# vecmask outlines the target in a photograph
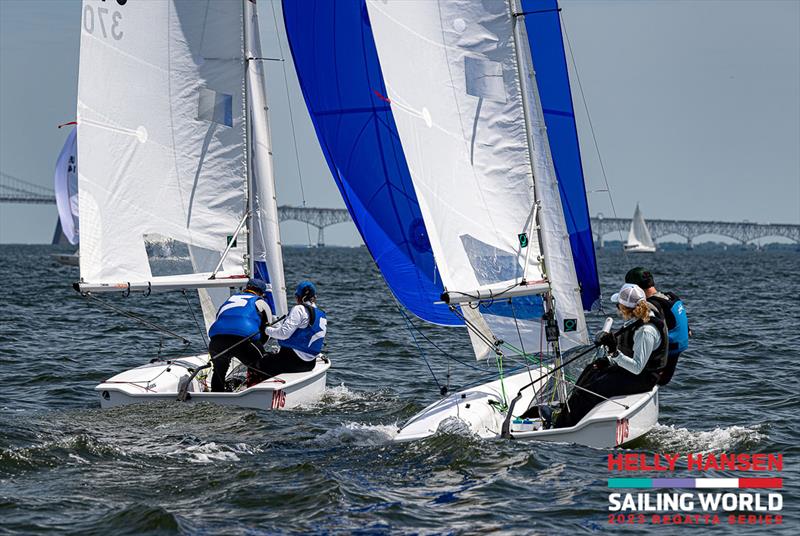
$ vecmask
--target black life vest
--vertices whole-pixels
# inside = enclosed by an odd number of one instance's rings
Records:
[[[678,296],[671,292],[663,293],[659,292],[648,298],[648,302],[658,307],[662,314],[667,326],[669,338],[669,356],[677,358],[677,356],[688,348],[689,340],[689,334],[688,321],[684,305],[682,301]]]
[[[652,352],[648,359],[645,369],[652,372],[659,372],[667,366],[669,342],[667,325],[659,308],[648,302],[647,304],[649,309],[653,314],[648,322],[658,329],[661,336],[661,342]],[[623,330],[618,337],[617,343],[619,351],[628,356],[633,356],[634,335],[637,330],[644,325],[644,321],[638,320],[627,329]]]

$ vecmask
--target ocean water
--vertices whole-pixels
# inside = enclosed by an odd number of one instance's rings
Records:
[[[480,440],[453,432],[410,444],[391,443],[398,425],[438,397],[438,390],[382,279],[364,248],[286,249],[287,281],[309,278],[319,283],[319,302],[329,317],[328,352],[333,362],[325,394],[318,403],[294,411],[270,412],[170,403],[101,410],[93,386],[114,373],[144,363],[159,352],[175,357],[185,352],[180,344],[84,300],[70,288],[78,269],[59,265],[49,257],[57,249],[41,246],[0,246],[5,271],[0,291],[0,533],[151,534],[383,533],[464,534],[493,532],[515,534],[647,533],[671,534],[686,530],[683,526],[609,525],[607,477],[606,458],[611,451],[572,445]],[[615,290],[628,268],[641,261],[654,269],[659,289],[675,291],[685,298],[695,336],[671,384],[661,391],[661,424],[631,448],[635,452],[760,452],[784,454],[783,480],[784,518],[782,526],[692,526],[699,533],[798,534],[799,468],[798,446],[800,353],[798,252],[666,252],[640,258],[604,250],[598,257],[605,296]],[[108,298],[116,305],[144,315],[192,339],[194,350],[203,346],[184,295],[170,294]],[[439,380],[457,389],[480,374],[453,362],[428,345],[423,348]],[[449,354],[473,363],[465,331],[421,326],[424,333]],[[704,476],[741,476],[722,470]],[[602,314],[590,319],[601,325]]]

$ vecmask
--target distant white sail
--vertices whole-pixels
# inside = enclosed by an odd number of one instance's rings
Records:
[[[71,245],[76,245],[79,241],[79,219],[77,155],[77,132],[73,128],[66,140],[56,163],[54,178],[54,189],[61,228],[63,234]]]
[[[634,251],[653,252],[657,249],[641,212],[638,202],[637,204],[629,232],[627,241],[623,247],[628,251]]]
[[[112,285],[132,281],[154,281],[145,248],[147,235],[159,236],[187,244],[197,273],[212,271],[247,211],[247,182],[245,129],[243,11],[242,2],[171,0],[120,3],[97,0],[83,0],[80,67],[77,110],[81,244],[81,278],[87,283]],[[245,275],[246,269],[243,260],[247,242],[245,229],[226,258],[220,275]],[[200,278],[186,274],[178,280],[192,286]]]
[[[559,319],[576,319],[576,330],[561,334],[563,349],[587,341],[576,275],[541,114],[534,88],[524,88],[521,79],[533,72],[528,59],[517,60],[514,23],[509,3],[461,1],[435,2],[424,0],[386,3],[368,0],[369,17],[392,109],[442,282],[449,293],[498,297],[493,305],[489,299],[479,310],[495,337],[536,352],[542,345],[541,298],[524,295],[553,290]],[[540,243],[534,216],[538,199],[544,244]],[[524,106],[535,116],[527,129]],[[485,355],[486,345],[474,344],[478,356]],[[509,300],[511,288],[520,297]],[[547,266],[547,283],[542,258]],[[518,286],[524,279],[530,286]]]

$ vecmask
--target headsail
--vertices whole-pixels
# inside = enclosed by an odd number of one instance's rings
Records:
[[[77,132],[74,128],[68,136],[57,160],[55,168],[54,181],[54,188],[61,232],[72,245],[78,244],[79,240],[78,182],[77,159]]]
[[[459,325],[460,320],[438,301],[443,289],[429,239],[429,225],[424,221],[390,104],[370,25],[370,19],[363,1],[308,0],[303,2],[282,1],[288,39],[301,87],[324,154],[344,200],[363,239],[390,288],[399,301],[415,315],[429,322],[446,325]]]
[[[632,219],[627,241],[628,242],[624,245],[629,248],[640,247],[655,250],[656,246],[644,219],[638,203],[637,203],[635,211]]]
[[[523,12],[536,78],[553,164],[558,182],[563,212],[569,234],[573,260],[581,290],[583,308],[588,311],[600,296],[599,281],[579,145],[557,0],[522,0],[520,6]]]
[[[535,84],[526,84],[526,78],[533,75],[529,55],[515,42],[524,36],[524,26],[516,23],[508,2],[430,1],[387,3],[368,1],[369,16],[400,137],[445,288],[452,293],[497,297],[483,301],[479,311],[496,337],[511,342],[518,340],[527,353],[541,348],[543,303],[541,297],[523,295],[552,289],[562,330],[561,345],[566,348],[585,342],[586,334],[575,271],[540,105]]]
[[[80,267],[83,284],[96,286],[132,283],[159,283],[149,267],[145,244],[152,236],[187,244],[196,272],[167,280],[183,286],[225,285],[226,277],[245,278],[246,227],[235,240],[233,235],[247,214],[247,180],[245,148],[243,6],[241,2],[172,0],[118,3],[83,0],[80,70],[77,108],[81,245]],[[209,273],[215,268],[230,241],[234,241],[215,282],[208,281]],[[227,280],[230,287],[239,284],[233,280]]]

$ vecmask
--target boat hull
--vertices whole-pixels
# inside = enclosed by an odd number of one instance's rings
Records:
[[[655,253],[657,248],[654,246],[647,246],[640,244],[627,244],[626,242],[623,246],[625,252],[638,253]]]
[[[195,378],[188,389],[187,403],[203,402],[220,405],[260,409],[288,409],[315,401],[321,396],[325,388],[327,371],[331,363],[326,359],[318,359],[313,370],[300,373],[284,373],[237,392],[223,393],[205,392],[207,381]],[[207,353],[168,361],[158,361],[120,373],[95,387],[100,397],[101,409],[152,402],[177,401],[180,382],[188,380],[192,370],[208,362]]]
[[[529,430],[522,430],[511,427],[510,438],[524,440],[575,443],[600,448],[611,448],[629,443],[645,434],[657,424],[659,408],[658,401],[658,386],[649,392],[612,398],[597,405],[575,426],[566,428]],[[429,406],[406,423],[394,438],[395,441],[404,442],[422,439],[429,437],[454,425],[465,427],[472,433],[484,439],[501,438],[505,414],[498,409],[503,399],[501,382],[498,380],[453,394]],[[505,391],[512,396],[522,387],[535,380],[537,390],[544,387],[544,379],[539,378],[539,369],[507,377],[504,381]],[[524,413],[533,399],[534,391],[528,388],[513,410],[517,418]]]

